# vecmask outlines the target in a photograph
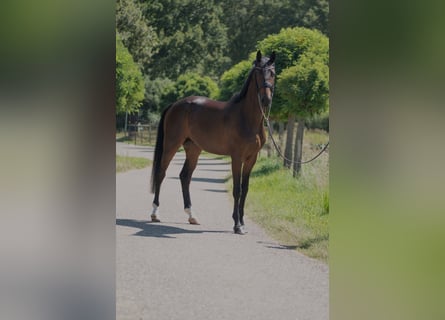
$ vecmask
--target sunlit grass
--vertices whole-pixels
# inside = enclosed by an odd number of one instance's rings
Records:
[[[152,161],[148,159],[139,157],[130,157],[126,156],[116,155],[116,173],[128,171],[134,169],[140,169],[144,168],[148,166],[152,163]]]
[[[261,156],[254,167],[251,177],[248,197],[246,203],[246,215],[258,223],[275,238],[283,244],[296,249],[311,257],[327,262],[328,258],[328,248],[329,234],[328,230],[329,214],[329,177],[328,154],[323,154],[316,160],[303,166],[301,174],[298,178],[293,178],[291,170],[282,167],[282,158]],[[308,159],[320,151],[318,145],[326,143],[328,139],[327,133],[310,131],[305,133],[305,138],[303,158]]]

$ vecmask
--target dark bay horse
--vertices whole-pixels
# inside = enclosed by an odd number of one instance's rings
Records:
[[[275,80],[274,51],[269,58],[263,57],[258,50],[256,59],[240,92],[236,94],[227,102],[216,101],[203,97],[195,96],[187,97],[172,104],[164,110],[159,124],[151,177],[151,191],[155,194],[151,218],[153,222],[159,222],[158,208],[161,183],[165,177],[167,167],[178,149],[182,144],[186,154],[186,159],[180,175],[185,211],[189,216],[189,224],[199,224],[191,209],[191,202],[189,190],[190,181],[202,150],[219,155],[230,155],[232,162],[233,189],[234,207],[233,211],[234,227],[234,232],[238,234],[244,234],[244,206],[248,190],[250,173],[257,159],[258,152],[264,144],[266,139],[263,123],[265,113],[271,105]]]

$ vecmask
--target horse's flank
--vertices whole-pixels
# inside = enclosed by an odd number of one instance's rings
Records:
[[[189,139],[195,143],[199,148],[208,152],[220,155],[231,155],[238,152],[243,159],[247,156],[241,146],[249,146],[248,150],[253,148],[259,150],[264,143],[265,137],[263,126],[259,118],[256,121],[251,119],[254,115],[243,105],[243,99],[236,103],[237,99],[232,99],[227,102],[215,101],[205,97],[191,96],[179,101],[172,105],[165,117],[164,126],[164,133],[174,139],[173,135],[176,136],[181,135],[183,140]],[[256,126],[252,127],[251,122],[256,122]],[[262,138],[257,141],[257,136]]]

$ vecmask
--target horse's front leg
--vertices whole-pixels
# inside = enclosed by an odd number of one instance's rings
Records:
[[[245,234],[241,227],[239,207],[241,190],[241,168],[242,164],[240,159],[232,157],[232,169],[233,185],[233,189],[234,207],[232,216],[234,221],[234,232],[237,234]]]
[[[250,174],[253,167],[256,162],[257,158],[257,154],[254,155],[246,160],[243,166],[242,172],[241,191],[240,201],[239,205],[240,221],[241,226],[244,227],[244,210],[245,202],[247,195],[249,187],[249,184]],[[242,231],[246,232],[245,230]]]

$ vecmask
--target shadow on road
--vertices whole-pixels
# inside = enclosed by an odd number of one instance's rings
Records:
[[[228,193],[228,192],[227,190],[215,189],[204,189],[204,191],[214,192],[219,193]]]
[[[227,179],[229,178],[208,178],[192,177],[191,181],[194,182],[200,182],[213,183],[217,183],[222,184],[229,180]],[[173,179],[178,180],[181,178],[177,177],[168,177],[168,179]]]
[[[257,243],[262,244],[267,248],[285,250],[294,250],[298,247],[297,246],[293,245],[285,245],[274,243],[261,241],[257,241]]]
[[[164,225],[158,223],[154,223],[147,221],[136,220],[130,219],[116,219],[116,225],[130,227],[139,229],[141,230],[132,235],[146,237],[171,238],[177,238],[171,235],[180,234],[192,234],[215,233],[227,233],[230,231],[200,230],[189,230],[177,227],[170,226]]]
[[[228,162],[199,162],[198,165],[198,169],[201,166],[205,166],[220,165],[218,166],[225,165],[229,165],[232,163]]]
[[[204,171],[219,172],[225,172],[229,173],[231,171],[228,169],[207,169],[197,168],[198,171]]]

